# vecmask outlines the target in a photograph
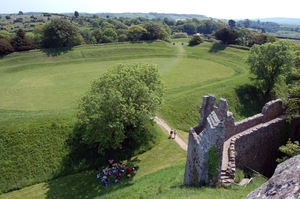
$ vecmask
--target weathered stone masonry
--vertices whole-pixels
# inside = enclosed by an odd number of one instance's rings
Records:
[[[235,167],[243,168],[248,167],[268,175],[268,171],[273,172],[274,168],[272,166],[275,160],[274,151],[278,149],[281,130],[285,122],[285,118],[283,114],[282,100],[271,101],[264,106],[261,113],[238,122],[234,122],[233,114],[228,111],[228,105],[226,100],[221,98],[218,103],[218,107],[215,106],[216,102],[216,97],[212,95],[208,95],[203,97],[202,105],[200,109],[201,119],[198,125],[190,129],[189,137],[187,159],[185,171],[184,182],[187,185],[203,183],[216,185],[221,183],[221,174],[226,176],[224,182],[232,182],[234,179]],[[218,150],[219,166],[214,179],[209,183],[207,161],[208,163],[208,152],[211,146],[215,146]]]

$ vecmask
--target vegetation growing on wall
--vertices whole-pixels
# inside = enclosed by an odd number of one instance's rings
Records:
[[[217,151],[217,148],[214,146],[213,146],[209,149],[208,166],[208,176],[209,182],[213,181],[215,180],[218,167],[219,163]]]

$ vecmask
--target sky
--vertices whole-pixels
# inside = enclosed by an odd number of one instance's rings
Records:
[[[148,12],[166,13],[189,14],[197,14],[204,15],[208,17],[223,19],[252,19],[277,17],[296,18],[300,18],[300,12],[299,10],[300,0],[285,0],[281,1],[267,0],[210,0],[203,1],[199,0],[172,0],[149,0],[147,1],[139,0],[64,0],[0,0],[0,14],[7,14],[18,13],[19,11],[26,12],[38,12],[61,13],[74,13],[74,11],[92,13],[100,13],[106,12],[113,13],[132,12],[150,13]]]

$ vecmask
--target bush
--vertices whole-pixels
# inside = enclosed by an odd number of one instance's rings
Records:
[[[30,38],[28,36],[27,38],[23,29],[19,29],[16,34],[16,37],[12,40],[12,44],[14,47],[16,51],[23,51],[30,50],[35,48],[34,41]]]
[[[299,141],[297,141],[293,142],[289,139],[287,143],[285,143],[287,144],[279,147],[279,151],[285,154],[285,156],[281,158],[278,158],[276,161],[279,163],[283,162],[288,159],[297,155],[300,154],[300,148]]]
[[[193,36],[189,41],[189,46],[192,46],[199,45],[199,44],[204,42],[204,40],[201,36],[197,35]]]
[[[8,54],[14,52],[14,48],[9,41],[9,40],[3,37],[2,38],[0,34],[0,55],[3,55]]]

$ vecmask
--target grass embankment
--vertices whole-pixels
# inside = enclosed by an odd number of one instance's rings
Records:
[[[136,175],[129,179],[122,175],[120,183],[116,184],[112,183],[110,187],[104,187],[96,177],[96,171],[87,171],[63,177],[47,182],[38,184],[16,191],[11,192],[0,196],[0,199],[6,199],[11,198],[17,199],[64,198],[121,198],[196,198],[227,198],[238,199],[243,198],[254,189],[262,184],[265,180],[259,176],[255,177],[252,183],[246,187],[242,187],[234,186],[228,189],[222,188],[191,187],[183,186],[183,179],[186,156],[186,152],[181,149],[172,139],[167,139],[167,134],[161,131],[161,142],[154,148],[131,159],[136,162],[140,167]]]
[[[165,98],[165,103],[160,111],[159,115],[173,127],[178,128],[182,137],[186,138],[188,128],[197,124],[199,117],[198,111],[203,95],[210,93],[226,98],[229,102],[230,110],[234,112],[236,118],[242,118],[252,114],[258,106],[251,96],[251,86],[247,86],[248,82],[248,70],[242,61],[247,51],[240,49],[207,43],[192,48],[185,45],[172,45],[161,42],[153,43],[143,43],[97,46],[84,46],[71,49],[49,50],[18,53],[14,53],[0,59],[0,124],[2,129],[0,142],[1,154],[0,160],[1,184],[0,193],[50,179],[56,176],[74,172],[74,168],[63,168],[62,163],[69,151],[65,144],[72,129],[72,125],[75,121],[76,103],[88,88],[91,81],[109,68],[119,63],[145,62],[157,64],[167,88]],[[161,160],[156,168],[162,168],[170,166]],[[86,178],[84,174],[76,174],[85,182],[92,174]],[[146,161],[150,165],[157,160],[155,156]],[[55,190],[49,187],[46,195]],[[141,172],[137,174],[145,177],[147,173]],[[182,160],[173,164],[184,164],[184,160]],[[68,181],[72,180],[71,176],[64,178]],[[95,186],[87,181],[86,186]],[[248,100],[248,104],[244,105],[244,99]],[[179,173],[180,177],[182,182],[183,175]],[[245,111],[251,106],[251,111]],[[172,158],[175,154],[169,153]],[[73,189],[66,185],[65,188]]]

